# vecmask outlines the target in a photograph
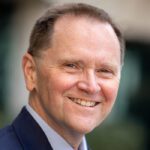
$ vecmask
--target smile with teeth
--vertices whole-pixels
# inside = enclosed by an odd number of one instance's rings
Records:
[[[89,101],[78,98],[73,98],[69,97],[70,100],[75,103],[81,106],[88,107],[93,107],[97,105],[98,103],[97,102]]]

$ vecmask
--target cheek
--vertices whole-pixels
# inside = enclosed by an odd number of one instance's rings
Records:
[[[59,92],[64,92],[72,88],[75,84],[77,80],[76,77],[67,75],[65,74],[66,75],[62,74],[61,74],[59,75],[53,76],[51,77],[49,82],[50,86],[53,91],[53,92],[57,92],[61,93]]]
[[[119,83],[118,81],[112,81],[110,82],[105,82],[105,85],[103,86],[103,90],[105,97],[107,101],[107,103],[111,104],[111,105],[115,102],[117,95],[118,91]]]

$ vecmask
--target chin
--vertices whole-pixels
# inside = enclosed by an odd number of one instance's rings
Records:
[[[86,123],[87,122],[79,123],[77,120],[78,124],[77,125],[73,127],[76,133],[78,133],[84,135],[91,132],[92,131],[100,124],[98,123],[90,123],[92,122],[88,123],[90,122]]]

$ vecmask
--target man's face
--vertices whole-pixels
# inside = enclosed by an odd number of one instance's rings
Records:
[[[69,17],[65,17],[59,20],[58,20],[55,26],[52,43],[52,47],[42,53],[41,58],[36,62],[37,68],[36,97],[32,102],[34,107],[47,123],[61,134],[75,133],[84,134],[89,132],[102,122],[111,110],[116,98],[119,84],[121,67],[120,60],[120,48],[118,40],[112,28],[109,24],[86,19],[82,18]]]

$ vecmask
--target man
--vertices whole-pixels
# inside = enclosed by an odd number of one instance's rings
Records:
[[[26,86],[29,92],[29,105],[23,108],[23,109],[19,115],[11,125],[5,128],[0,131],[0,146],[2,150],[8,150],[12,149],[19,150],[38,150],[86,150],[88,149],[85,138],[85,134],[90,132],[102,122],[110,112],[115,101],[119,85],[121,68],[123,63],[124,52],[122,35],[106,12],[102,10],[86,4],[66,4],[61,6],[57,6],[49,9],[36,23],[31,34],[29,48],[22,61],[22,66],[25,78]]]

